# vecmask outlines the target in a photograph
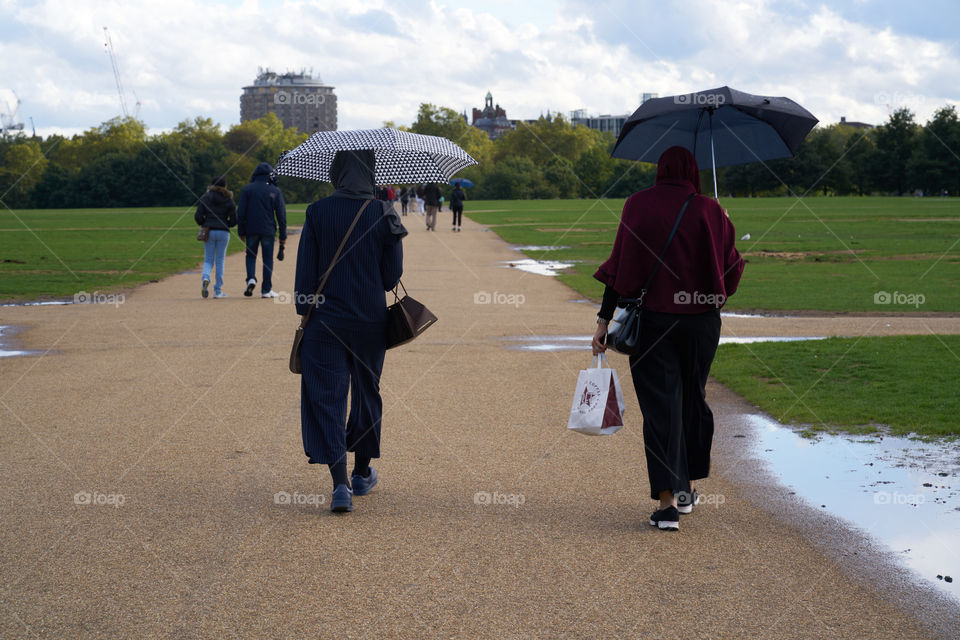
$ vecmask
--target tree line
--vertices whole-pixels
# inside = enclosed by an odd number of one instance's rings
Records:
[[[171,131],[149,135],[143,123],[132,118],[116,118],[69,138],[56,135],[42,138],[20,135],[0,142],[0,201],[12,208],[70,208],[192,205],[216,175],[227,175],[228,187],[237,191],[248,182],[258,162],[275,163],[283,151],[291,149],[307,139],[307,134],[284,126],[273,113],[232,126],[225,132],[208,117],[182,122]],[[938,109],[925,125],[918,124],[909,109],[895,110],[883,125],[865,130],[842,124],[815,127],[793,158],[723,168],[718,172],[719,192],[732,196],[771,196],[791,194],[848,195],[960,194],[960,120],[953,105]],[[542,116],[491,141],[484,132],[468,125],[455,110],[422,103],[414,123],[399,128],[423,134],[443,136],[459,144],[480,163],[457,174],[475,182],[470,199],[511,199],[623,197],[654,184],[655,165],[610,158],[615,139],[612,134],[572,125],[561,115]],[[333,192],[330,184],[281,176],[280,183],[289,202],[310,202]],[[703,178],[705,192],[713,179],[706,171]]]

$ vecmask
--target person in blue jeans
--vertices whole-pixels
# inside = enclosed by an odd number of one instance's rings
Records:
[[[275,185],[275,175],[272,167],[268,163],[262,162],[257,167],[252,175],[250,183],[246,185],[241,193],[238,210],[238,235],[246,245],[246,272],[247,282],[244,296],[251,297],[257,282],[255,275],[258,249],[261,253],[263,264],[261,291],[261,298],[275,298],[278,294],[272,290],[273,253],[275,238],[279,227],[279,241],[282,249],[287,238],[285,204],[281,190]]]
[[[214,298],[224,298],[228,296],[222,291],[224,262],[230,235],[229,229],[237,224],[237,211],[232,192],[226,188],[226,180],[224,176],[218,176],[210,184],[198,203],[195,220],[198,225],[210,228],[208,240],[204,243],[204,257],[201,294],[203,298],[208,298],[211,272],[215,264],[216,280],[214,287]]]

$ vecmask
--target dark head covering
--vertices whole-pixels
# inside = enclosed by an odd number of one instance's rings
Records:
[[[217,187],[226,188],[227,184],[225,176],[221,175],[213,179],[210,185]]]
[[[260,178],[270,181],[273,173],[273,169],[269,163],[264,162],[260,162],[255,169],[250,180],[252,182]]]
[[[691,152],[685,148],[678,146],[673,146],[664,151],[659,158],[655,184],[659,184],[663,181],[674,181],[681,180],[689,182],[694,188],[697,193],[701,193],[701,186],[699,169],[695,158]]]
[[[331,181],[336,188],[334,196],[356,199],[374,199],[375,189],[374,181],[375,167],[375,156],[373,150],[354,150],[350,151],[338,151],[330,167],[329,176]]]

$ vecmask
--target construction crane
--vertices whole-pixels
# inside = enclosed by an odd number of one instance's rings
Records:
[[[114,50],[108,29],[105,25],[103,28],[105,36],[105,49],[110,59],[117,88],[123,116],[128,118],[128,113],[125,96],[118,63]]]
[[[9,131],[22,131],[25,125],[21,122],[17,122],[17,113],[21,102],[15,91],[11,90],[15,99],[14,107],[11,109],[8,103],[5,100],[5,106],[9,113],[0,113],[0,136],[6,137]]]

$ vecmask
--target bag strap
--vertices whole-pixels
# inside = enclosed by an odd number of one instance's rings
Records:
[[[402,280],[398,280],[398,284],[394,287],[393,292],[395,298],[395,302],[400,300],[399,291],[401,288],[405,297],[408,295],[402,283]]]
[[[314,298],[318,299],[328,279],[344,248],[349,238],[357,224],[362,214],[371,201],[366,199],[356,215],[339,246],[332,260],[323,276],[316,292]],[[308,308],[307,313],[302,316],[300,328],[305,328],[315,305],[315,303]]]
[[[696,194],[696,191],[687,197],[682,206],[664,247],[657,259],[657,260],[651,273],[643,287],[637,304],[642,307],[644,298],[655,276],[658,272],[666,253],[674,238],[689,203]]]

